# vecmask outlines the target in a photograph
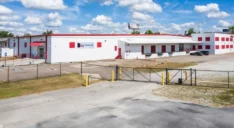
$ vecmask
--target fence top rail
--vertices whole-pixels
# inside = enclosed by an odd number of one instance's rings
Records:
[[[173,69],[169,68],[166,70],[189,70],[196,71],[194,70],[198,71],[202,71],[213,72],[234,72],[234,71],[224,70],[208,70],[196,69],[190,68],[192,69]]]

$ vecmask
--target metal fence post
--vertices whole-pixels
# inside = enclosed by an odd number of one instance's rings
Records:
[[[117,65],[115,69],[115,75],[116,73],[115,77],[115,81],[118,81],[119,77],[118,71],[119,73],[119,67]]]
[[[37,63],[37,79],[39,79],[39,67]]]
[[[151,81],[151,69],[149,67],[149,81]]]
[[[193,76],[192,75],[192,68],[190,68],[190,85],[192,86],[193,85],[192,80]]]
[[[10,68],[9,70],[10,67],[8,65],[8,74],[7,78],[8,84],[10,81],[10,77],[9,79],[10,75]]]
[[[80,74],[82,75],[83,73],[83,69],[82,68],[83,68],[82,64],[84,63],[81,61],[81,69],[80,68],[81,72]]]
[[[197,70],[195,68],[195,86],[197,86]]]
[[[166,68],[166,85],[168,85],[168,68]]]
[[[230,71],[228,71],[228,88],[230,88]]]
[[[62,64],[61,66],[62,63],[60,61],[60,76],[62,76]]]

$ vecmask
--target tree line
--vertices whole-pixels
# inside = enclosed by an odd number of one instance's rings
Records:
[[[16,36],[12,33],[7,31],[0,31],[0,38],[14,37]],[[187,32],[186,30],[184,36],[190,36],[194,33],[198,33],[196,32],[195,32],[194,28],[190,28]],[[46,31],[41,34],[44,35],[48,35],[53,34],[53,31],[51,30],[46,30]],[[147,34],[161,34],[157,32],[156,33],[151,30],[148,30],[144,33]],[[228,26],[228,30],[233,34],[234,34],[234,26],[230,26],[229,28]],[[142,34],[138,31],[135,31],[130,34]],[[24,36],[31,36],[31,34],[29,33],[25,33]]]

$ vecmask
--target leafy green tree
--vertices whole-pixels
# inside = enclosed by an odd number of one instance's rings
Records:
[[[14,37],[14,34],[13,33],[9,33],[8,36],[9,37]]]
[[[144,33],[147,34],[154,34],[153,31],[149,30],[148,30]]]
[[[231,26],[228,28],[233,35],[234,33],[234,26]]]
[[[49,35],[53,34],[53,31],[52,30],[48,30],[42,33],[44,35]]]
[[[7,32],[9,31],[0,31],[0,38],[13,37],[14,37],[14,34],[12,33]]]
[[[31,36],[31,34],[29,33],[25,33],[24,36]]]
[[[140,32],[139,31],[135,31],[130,34],[140,34]]]
[[[188,34],[187,32],[186,36],[190,36],[194,33],[196,33],[194,30],[194,28],[190,28],[188,31]]]

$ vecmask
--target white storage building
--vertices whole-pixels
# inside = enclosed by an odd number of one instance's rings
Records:
[[[216,54],[214,47],[217,43],[221,43],[215,41],[215,34],[195,34],[191,37],[172,35],[166,34],[156,35],[140,35],[118,34],[53,34],[48,36],[42,35],[33,36],[27,37],[26,36],[20,37],[10,38],[9,41],[8,47],[14,49],[14,55],[21,57],[29,57],[45,59],[47,63],[67,62],[86,61],[91,60],[114,59],[137,59],[154,58],[170,56],[187,55],[192,51],[201,50],[208,50],[212,52],[210,53]],[[230,45],[234,42],[233,41],[228,34],[220,34],[226,37],[225,38],[229,37],[229,52],[233,51],[233,46]],[[208,38],[206,37],[210,37],[210,41],[203,41],[203,38]],[[206,45],[210,44],[210,50]],[[202,49],[200,49],[200,45],[202,45]],[[199,38],[202,37],[202,40]]]

